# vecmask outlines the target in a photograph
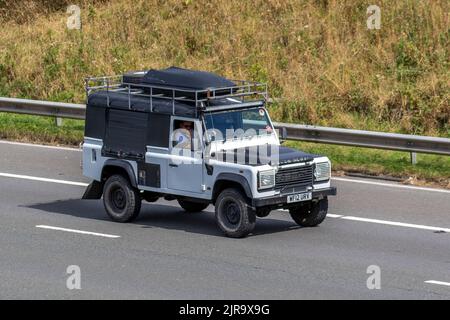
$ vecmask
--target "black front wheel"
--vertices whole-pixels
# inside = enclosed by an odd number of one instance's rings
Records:
[[[228,237],[237,238],[241,238],[246,236],[253,231],[256,223],[256,215],[253,209],[249,206],[246,198],[239,189],[229,188],[221,192],[216,201],[215,208],[215,214],[217,223],[222,230]]]
[[[135,219],[139,214],[141,206],[141,198],[138,190],[132,187],[127,179],[121,175],[113,175],[107,179],[104,187],[103,198],[104,207],[108,215],[113,221],[120,222],[129,222]]]
[[[318,225],[323,222],[327,214],[328,208],[328,200],[329,199],[325,198],[317,202],[311,202],[311,203],[289,209],[290,214],[293,220],[299,225],[305,227],[313,227]]]

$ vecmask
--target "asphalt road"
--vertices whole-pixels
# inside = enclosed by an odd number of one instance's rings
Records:
[[[144,204],[141,214],[134,223],[126,224],[113,223],[107,218],[101,201],[79,200],[85,188],[75,182],[89,182],[81,175],[79,151],[31,146],[0,142],[0,299],[313,299],[450,299],[450,191],[406,187],[383,181],[341,179],[332,181],[338,188],[338,196],[330,199],[330,216],[317,228],[298,228],[284,211],[273,212],[269,217],[258,220],[254,234],[244,239],[225,239],[215,223],[212,206],[205,213],[186,214],[173,202],[161,201],[155,204]],[[68,265],[78,265],[81,271],[81,289],[69,290],[66,285]],[[381,273],[381,288],[369,290],[367,286],[367,267],[377,265]],[[50,229],[54,227],[97,233],[97,235]]]

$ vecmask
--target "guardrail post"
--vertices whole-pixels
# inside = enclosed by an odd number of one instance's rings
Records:
[[[63,123],[63,119],[59,117],[56,117],[55,119],[55,123],[57,127],[61,127]]]
[[[418,164],[417,163],[417,153],[415,152],[411,152],[410,155],[411,164],[414,165]]]

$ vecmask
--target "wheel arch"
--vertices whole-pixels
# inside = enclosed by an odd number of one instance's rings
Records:
[[[250,199],[252,199],[252,193],[250,185],[247,179],[243,176],[238,174],[230,173],[222,173],[217,176],[213,189],[212,196],[212,201],[214,205],[217,198],[221,191],[228,188],[234,187],[242,190],[246,196]]]
[[[137,184],[136,177],[134,170],[132,166],[129,162],[122,160],[112,159],[108,159],[105,163],[102,170],[101,178],[103,182],[109,177],[115,174],[121,174],[128,179],[130,183],[133,187],[137,188]]]

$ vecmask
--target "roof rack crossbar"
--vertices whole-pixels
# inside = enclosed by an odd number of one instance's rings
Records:
[[[154,98],[161,99],[171,100],[172,104],[172,114],[176,115],[176,102],[184,102],[193,103],[195,107],[195,115],[198,116],[198,110],[204,110],[209,106],[209,102],[229,98],[239,98],[242,103],[254,97],[262,97],[265,102],[268,98],[267,84],[242,80],[231,80],[236,84],[235,86],[217,87],[199,90],[158,85],[124,82],[123,76],[113,76],[93,77],[85,79],[86,93],[88,99],[90,94],[100,91],[106,91],[107,106],[110,107],[111,100],[110,93],[111,92],[127,95],[128,107],[130,110],[132,106],[131,96],[138,96],[148,97],[150,113],[154,111]]]

